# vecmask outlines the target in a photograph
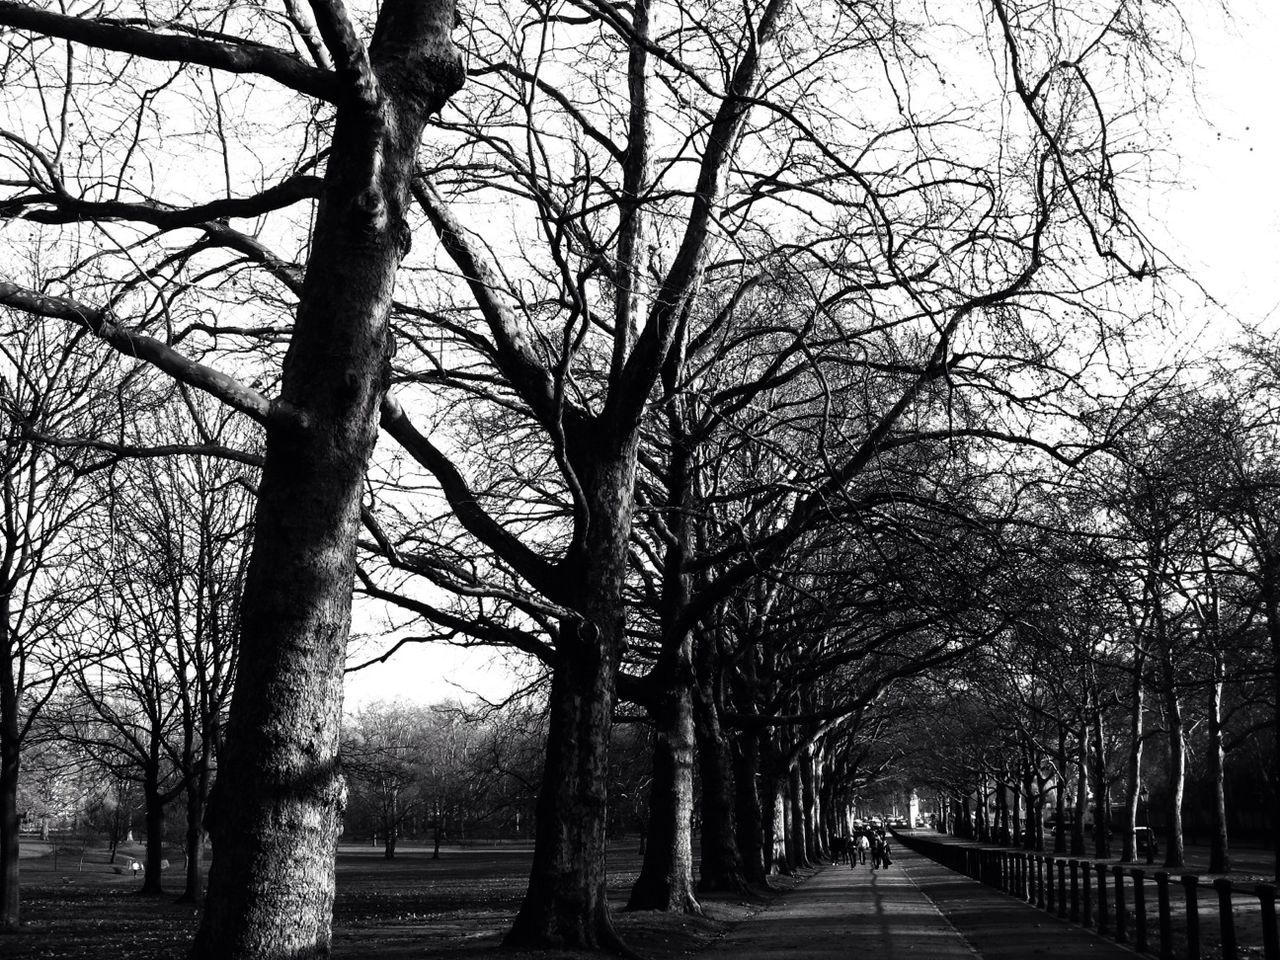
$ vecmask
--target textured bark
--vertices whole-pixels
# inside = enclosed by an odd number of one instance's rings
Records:
[[[1209,768],[1209,775],[1214,795],[1214,819],[1210,845],[1210,859],[1208,869],[1210,873],[1223,874],[1230,872],[1230,859],[1224,787],[1224,752],[1222,718],[1222,691],[1225,671],[1220,651],[1214,650],[1213,667],[1214,675],[1210,690],[1210,702],[1208,716],[1208,734],[1207,757]]]
[[[146,834],[144,862],[144,881],[141,893],[145,895],[159,895],[163,893],[162,867],[166,799],[160,789],[158,781],[159,764],[157,756],[155,765],[147,770],[143,783],[144,805],[144,817]]]
[[[0,740],[0,932],[17,930],[20,920],[20,890],[17,792],[20,757],[18,738],[7,736]],[[10,723],[8,716],[1,716],[0,723]],[[16,729],[16,715],[12,724]]]
[[[1066,799],[1067,783],[1063,773],[1067,760],[1067,737],[1065,724],[1060,723],[1058,727],[1058,774],[1055,791],[1055,807],[1056,825],[1054,833],[1054,853],[1063,854],[1067,852],[1068,825],[1066,823]]]
[[[788,771],[787,793],[788,797],[788,858],[794,867],[811,867],[808,851],[805,805],[800,761],[794,761]]]
[[[297,317],[282,370],[280,399],[298,417],[269,419],[254,538],[241,607],[240,667],[216,784],[210,797],[208,824],[214,853],[205,908],[192,955],[200,960],[305,960],[329,954],[336,845],[345,793],[337,758],[344,667],[362,487],[389,375],[390,340],[388,317],[396,274],[406,243],[405,206],[423,125],[463,83],[461,64],[449,36],[455,19],[452,0],[387,0],[380,14],[368,64],[341,97]]]
[[[1088,722],[1082,722],[1077,734],[1076,750],[1074,759],[1076,770],[1076,784],[1075,811],[1071,832],[1071,855],[1083,857],[1086,853],[1085,819],[1088,803]]]
[[[1129,747],[1126,768],[1125,823],[1122,857],[1122,861],[1131,862],[1137,859],[1135,832],[1138,825],[1138,808],[1142,783],[1142,762],[1144,727],[1144,700],[1145,688],[1143,677],[1144,655],[1140,644],[1134,643],[1134,668],[1129,694]]]
[[[10,625],[11,605],[7,590],[0,598],[0,932],[17,930],[20,922],[20,878],[17,793],[21,754],[21,737],[18,713],[18,691],[14,668],[16,659]]]
[[[617,632],[608,643],[587,623],[564,623],[560,640],[562,652],[553,672],[546,762],[536,810],[534,861],[525,898],[504,944],[509,948],[611,948],[619,945],[607,909],[605,882],[605,853],[608,743],[614,699]]]
[[[646,849],[640,873],[632,888],[627,910],[658,910],[701,914],[701,908],[693,892],[691,820],[693,805],[693,766],[694,742],[692,694],[687,640],[680,651],[677,672],[656,699],[652,713],[655,729],[655,736]]]
[[[1161,652],[1161,663],[1164,674],[1164,699],[1167,747],[1169,753],[1167,812],[1169,829],[1165,867],[1179,869],[1185,866],[1184,843],[1182,821],[1182,802],[1185,786],[1185,738],[1180,703],[1177,692],[1175,667],[1169,645],[1164,643]]]
[[[735,805],[734,810],[737,845],[741,858],[744,879],[750,884],[766,885],[771,857],[765,850],[771,850],[772,838],[772,805],[762,805],[761,792],[762,783],[758,733],[748,732],[733,738],[733,770]],[[766,826],[766,812],[769,821]]]
[[[568,948],[625,950],[610,921],[605,890],[605,848],[608,753],[619,661],[624,640],[623,589],[627,573],[627,549],[632,523],[636,441],[634,435],[619,446],[618,437],[600,436],[597,444],[579,445],[575,469],[592,519],[579,564],[569,573],[579,585],[581,618],[562,623],[553,666],[547,757],[537,807],[534,861],[525,898],[504,943],[508,948]]]
[[[698,889],[702,891],[722,891],[746,893],[747,885],[738,840],[736,812],[737,792],[735,788],[734,763],[729,744],[720,725],[718,706],[714,692],[714,679],[718,671],[714,637],[703,631],[695,640],[694,720],[702,798],[701,809],[702,835]]]
[[[1271,645],[1272,659],[1272,687],[1273,721],[1272,735],[1273,763],[1272,769],[1280,771],[1280,581],[1277,577],[1277,561],[1267,558],[1263,574],[1262,587],[1268,633]],[[1276,786],[1272,806],[1272,835],[1275,881],[1280,884],[1280,786]]]
[[[203,824],[204,812],[209,785],[208,762],[202,762],[197,775],[188,787],[186,794],[187,805],[185,843],[186,862],[183,894],[179,898],[179,902],[199,903],[202,895],[202,872],[203,848],[205,836]]]
[[[807,862],[811,864],[817,863],[820,858],[818,835],[820,828],[817,804],[814,750],[812,746],[808,746],[803,751],[797,763],[797,768],[800,775],[801,803],[803,834],[803,845]]]
[[[1093,763],[1092,779],[1094,787],[1095,858],[1109,860],[1112,856],[1110,810],[1110,792],[1107,777],[1107,761],[1104,720],[1096,688],[1091,694],[1092,718],[1091,731],[1093,739],[1092,757]]]

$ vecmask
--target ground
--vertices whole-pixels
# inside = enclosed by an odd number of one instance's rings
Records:
[[[512,960],[522,955],[498,952],[499,943],[514,917],[526,887],[532,853],[527,845],[447,847],[435,861],[429,848],[401,847],[393,861],[383,859],[381,847],[342,846],[339,855],[333,956],[348,960],[374,955],[387,960]],[[135,960],[172,960],[183,956],[196,926],[196,908],[172,902],[182,887],[181,854],[175,854],[165,878],[168,896],[145,899],[136,893],[142,881],[130,873],[128,863],[141,851],[125,846],[111,866],[104,851],[65,846],[54,852],[46,845],[30,844],[22,861],[24,929],[1,941],[5,958],[92,960],[118,955]],[[650,960],[667,960],[699,952],[733,925],[763,907],[766,901],[732,897],[708,897],[704,902],[706,918],[671,916],[652,912],[624,913],[621,909],[641,864],[633,844],[625,842],[610,850],[610,893],[618,926],[629,943]]]

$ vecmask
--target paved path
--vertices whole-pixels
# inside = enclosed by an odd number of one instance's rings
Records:
[[[919,958],[926,960],[1016,960],[1050,954],[1057,960],[1134,960],[1131,952],[938,865],[896,844],[894,864],[887,870],[872,871],[869,867],[826,866],[758,915],[738,926],[705,955],[736,960],[822,960],[826,958],[892,960]]]

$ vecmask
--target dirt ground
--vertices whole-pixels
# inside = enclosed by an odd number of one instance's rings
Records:
[[[446,848],[435,861],[428,849],[402,848],[393,861],[384,860],[380,849],[344,846],[339,853],[333,956],[347,960],[375,956],[389,960],[512,960],[522,954],[499,953],[498,947],[517,910],[527,883],[532,850],[518,847]],[[183,884],[179,859],[165,876],[170,895],[160,898],[139,897],[140,878],[114,872],[103,852],[90,853],[81,867],[79,850],[59,850],[56,868],[51,854],[23,857],[23,930],[0,940],[0,954],[7,958],[93,960],[122,955],[134,960],[172,960],[183,957],[196,925],[194,907],[172,903]],[[609,890],[618,928],[635,951],[652,960],[670,960],[699,952],[767,902],[736,897],[709,897],[703,901],[706,917],[678,917],[652,912],[625,913],[621,909],[641,863],[632,846],[611,850]],[[116,864],[129,863],[127,850]]]

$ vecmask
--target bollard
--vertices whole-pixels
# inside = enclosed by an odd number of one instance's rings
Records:
[[[1109,930],[1109,925],[1107,891],[1108,882],[1107,877],[1107,865],[1099,862],[1096,866],[1098,876],[1097,889],[1097,929],[1099,934],[1105,936]]]
[[[1069,859],[1068,864],[1070,873],[1071,897],[1069,919],[1073,922],[1078,922],[1080,918],[1080,910],[1079,861],[1075,859]]]
[[[1124,868],[1117,864],[1111,868],[1114,879],[1115,923],[1115,940],[1120,943],[1126,942],[1126,919],[1124,881]]]
[[[1276,915],[1276,886],[1268,884],[1261,884],[1256,887],[1256,894],[1260,900],[1263,943],[1263,951],[1264,960],[1280,960],[1280,934],[1277,930]]]
[[[1232,899],[1232,883],[1229,878],[1219,877],[1213,881],[1213,885],[1218,894],[1219,916],[1222,951],[1222,960],[1238,960],[1238,954],[1234,921]]]
[[[1092,897],[1092,864],[1088,861],[1081,861],[1082,883],[1082,899],[1081,924],[1087,928],[1093,926]]]
[[[1198,898],[1198,875],[1181,875],[1180,881],[1185,888],[1186,908],[1186,920],[1188,944],[1187,949],[1187,960],[1201,960],[1200,932]]]
[[[1066,878],[1067,862],[1064,860],[1058,860],[1058,915],[1061,917],[1068,917],[1068,912],[1066,885]]]
[[[1160,957],[1164,960],[1172,960],[1172,935],[1169,900],[1169,886],[1170,874],[1165,871],[1158,871],[1155,875],[1158,893],[1159,928],[1160,938]]]
[[[1130,874],[1134,882],[1134,913],[1135,949],[1140,953],[1144,953],[1148,950],[1147,937],[1147,922],[1145,902],[1145,872],[1140,868],[1130,868]]]

